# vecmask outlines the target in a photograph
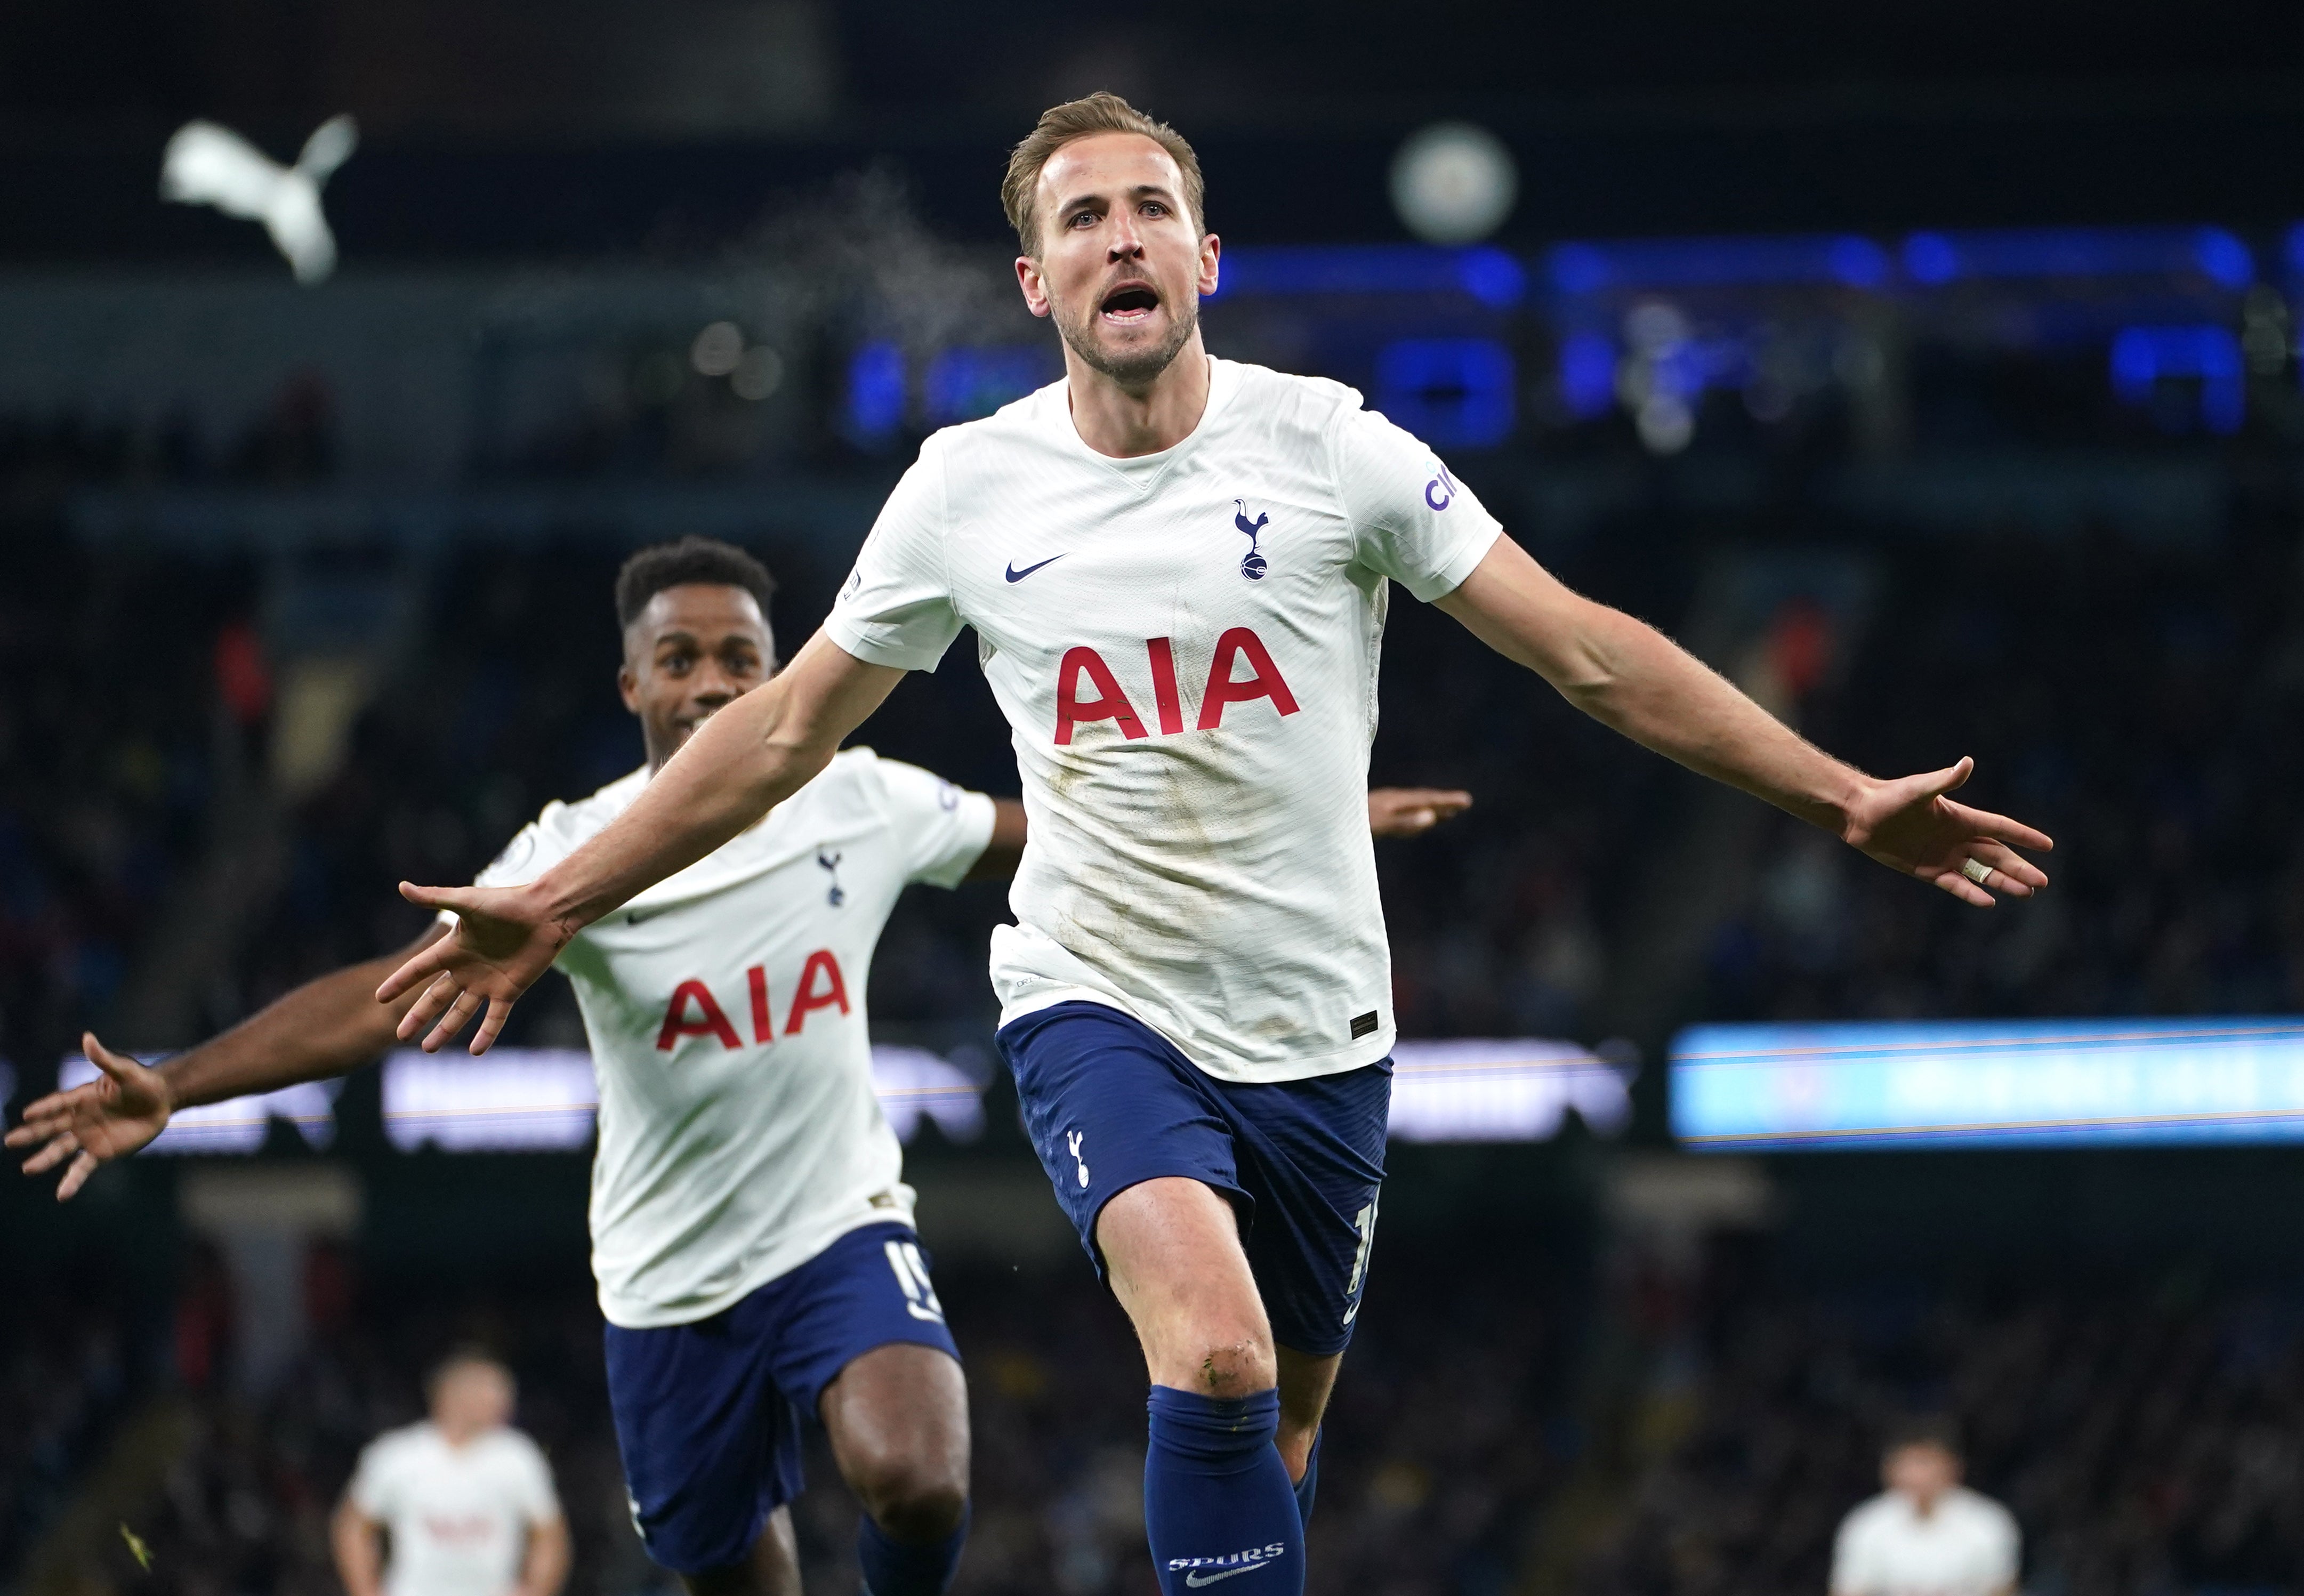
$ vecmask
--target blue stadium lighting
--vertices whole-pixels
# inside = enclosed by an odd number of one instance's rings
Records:
[[[1041,345],[953,348],[941,352],[930,364],[923,386],[927,420],[931,426],[944,426],[982,418],[1060,376],[1062,368],[1052,352]]]
[[[1961,278],[1992,279],[2135,276],[2202,276],[2227,289],[2246,288],[2257,276],[2253,253],[2243,241],[2221,227],[2192,228],[2041,228],[1914,233],[1906,239],[1902,252],[1904,274],[1916,283],[1933,287]]]
[[[1588,330],[1572,333],[1563,341],[1559,352],[1559,389],[1563,401],[1572,414],[1584,420],[1606,415],[1614,407],[1616,396],[1617,350],[1606,335]]]
[[[1885,285],[1893,270],[1890,256],[1878,243],[1858,235],[1799,235],[1568,242],[1554,246],[1546,255],[1546,274],[1556,293],[1577,298],[1608,290],[1623,290],[1830,284],[1868,289]]]
[[[2244,359],[2238,338],[2226,327],[2213,325],[2132,326],[2121,329],[2113,341],[2110,360],[2114,391],[2129,403],[2148,404],[2161,378],[2198,378],[2200,383],[2200,409],[2203,423],[2212,431],[2226,435],[2240,429],[2245,412]]]
[[[1488,447],[1500,443],[1512,432],[1515,412],[1515,363],[1510,352],[1494,339],[1399,339],[1378,351],[1376,408],[1402,428],[1438,446]]]
[[[852,439],[868,445],[881,442],[893,436],[902,422],[907,401],[906,365],[902,349],[892,342],[872,342],[857,349],[849,366],[846,429]]]
[[[1670,1073],[1671,1114],[1675,1137],[1695,1150],[1823,1150],[1915,1146],[2060,1146],[2304,1142],[2304,1019],[2231,1019],[1702,1025],[1681,1032],[1673,1043]]]
[[[2291,226],[2285,236],[2283,247],[2283,254],[2285,264],[2291,274],[2304,276],[2304,222]]]
[[[1492,309],[1511,309],[1523,301],[1527,287],[1526,271],[1512,255],[1493,247],[1453,249],[1416,245],[1250,248],[1224,254],[1217,290],[1211,300],[1249,295],[1441,293],[1461,293]]]

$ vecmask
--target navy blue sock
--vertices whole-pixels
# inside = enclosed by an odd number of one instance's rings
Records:
[[[1324,1430],[1317,1430],[1309,1452],[1306,1468],[1302,1478],[1294,1485],[1294,1493],[1301,1524],[1308,1529],[1317,1491],[1321,1442]]]
[[[866,1596],[943,1596],[954,1576],[969,1527],[969,1516],[964,1511],[961,1524],[944,1541],[925,1545],[908,1544],[892,1540],[868,1514],[862,1516],[858,1536],[857,1549]]]
[[[1301,1596],[1305,1580],[1303,1529],[1286,1467],[1274,1442],[1279,1418],[1278,1393],[1270,1389],[1241,1400],[1219,1400],[1156,1384],[1148,1395],[1149,1436],[1145,1481],[1146,1521],[1156,1572],[1164,1596],[1182,1596],[1258,1565],[1272,1563],[1273,1580],[1258,1579],[1248,1596]]]

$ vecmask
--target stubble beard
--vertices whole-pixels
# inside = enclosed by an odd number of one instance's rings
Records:
[[[1076,324],[1062,308],[1055,308],[1055,318],[1063,342],[1089,367],[1126,388],[1147,386],[1172,365],[1197,329],[1198,305],[1196,301],[1188,301],[1181,312],[1170,307],[1170,332],[1156,344],[1117,355],[1101,346],[1097,337],[1096,312],[1092,306],[1087,322]]]

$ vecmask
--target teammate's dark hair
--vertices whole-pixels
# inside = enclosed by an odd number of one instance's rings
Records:
[[[765,615],[776,584],[763,563],[738,547],[716,539],[690,534],[672,541],[646,547],[631,555],[618,573],[614,592],[619,627],[630,627],[656,593],[672,587],[692,584],[736,586],[751,592]]]
[[[1040,221],[1034,200],[1041,170],[1059,148],[1076,140],[1108,132],[1135,132],[1162,145],[1177,165],[1185,191],[1182,197],[1195,227],[1206,231],[1205,187],[1201,169],[1191,146],[1174,128],[1139,111],[1117,95],[1103,90],[1045,110],[1032,132],[1012,149],[1002,190],[1003,207],[1025,253],[1038,261],[1042,254]]]
[[[1882,1451],[1884,1456],[1913,1447],[1934,1447],[1957,1458],[1963,1456],[1957,1422],[1941,1413],[1906,1417],[1890,1425],[1885,1433]]]

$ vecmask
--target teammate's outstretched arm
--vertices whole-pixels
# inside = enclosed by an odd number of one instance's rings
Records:
[[[24,1172],[37,1176],[70,1159],[56,1191],[59,1201],[73,1197],[101,1163],[134,1153],[160,1134],[176,1110],[349,1073],[373,1060],[390,1047],[400,1014],[413,999],[388,1007],[375,1002],[377,981],[445,933],[436,924],[401,950],[318,977],[208,1041],[150,1069],[106,1048],[92,1032],[83,1033],[83,1052],[100,1072],[94,1081],[33,1100],[4,1139],[6,1147],[26,1154]]]
[[[2047,885],[2046,875],[2015,849],[2050,850],[2049,836],[2011,819],[1957,803],[1945,795],[1967,781],[1974,762],[1966,757],[1944,769],[1893,779],[1877,779],[1817,750],[1716,674],[1642,621],[1571,592],[1508,538],[1499,538],[1472,574],[1437,604],[1498,651],[1537,672],[1580,709],[1645,745],[1706,776],[1741,788],[1841,837],[1887,867],[1932,883],[1972,905],[1991,906],[1995,890],[2026,897]]]
[[[857,659],[819,631],[782,673],[719,709],[673,754],[624,813],[583,846],[527,886],[497,888],[400,887],[410,902],[456,913],[457,929],[402,964],[376,989],[381,1004],[419,991],[395,1033],[435,1052],[485,1008],[469,1050],[483,1053],[500,1032],[513,1004],[579,930],[638,893],[716,850],[821,772],[846,736],[883,701],[904,672]]]

